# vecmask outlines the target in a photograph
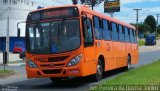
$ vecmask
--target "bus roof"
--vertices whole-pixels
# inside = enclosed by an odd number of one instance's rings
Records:
[[[96,11],[94,11],[90,9],[89,8],[89,7],[81,5],[66,5],[62,6],[52,6],[44,8],[38,9],[31,12],[34,12],[44,10],[55,8],[69,7],[75,7],[79,8],[80,11],[86,12],[96,16],[98,16],[102,18],[107,19],[109,21],[116,22],[114,23],[120,24],[127,27],[131,28],[135,30],[135,27],[131,25],[117,19],[111,18],[111,17],[100,13]]]

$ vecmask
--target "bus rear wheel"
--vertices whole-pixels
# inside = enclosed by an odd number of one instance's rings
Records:
[[[100,81],[102,79],[103,73],[103,69],[102,62],[103,61],[99,60],[96,68],[96,74],[94,76],[95,81]]]
[[[127,70],[130,70],[131,68],[131,58],[132,57],[128,56],[127,61]]]

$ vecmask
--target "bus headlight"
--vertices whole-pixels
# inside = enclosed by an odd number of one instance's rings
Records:
[[[27,63],[30,68],[37,68],[37,65],[33,62],[31,60],[27,60]]]
[[[77,56],[72,59],[67,65],[68,66],[74,66],[78,64],[82,58],[84,56],[81,54]]]

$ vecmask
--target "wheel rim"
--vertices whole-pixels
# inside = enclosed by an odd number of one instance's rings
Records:
[[[97,78],[99,81],[102,77],[102,66],[100,62],[98,62],[97,69]]]
[[[131,69],[130,57],[128,57],[128,69]]]

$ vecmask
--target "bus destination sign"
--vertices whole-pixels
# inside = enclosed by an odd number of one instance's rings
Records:
[[[46,20],[51,19],[66,18],[74,17],[78,17],[79,13],[78,12],[78,8],[74,7],[70,7],[66,8],[56,8],[44,10],[30,13],[27,20],[30,21],[34,21],[32,22],[37,21]]]

